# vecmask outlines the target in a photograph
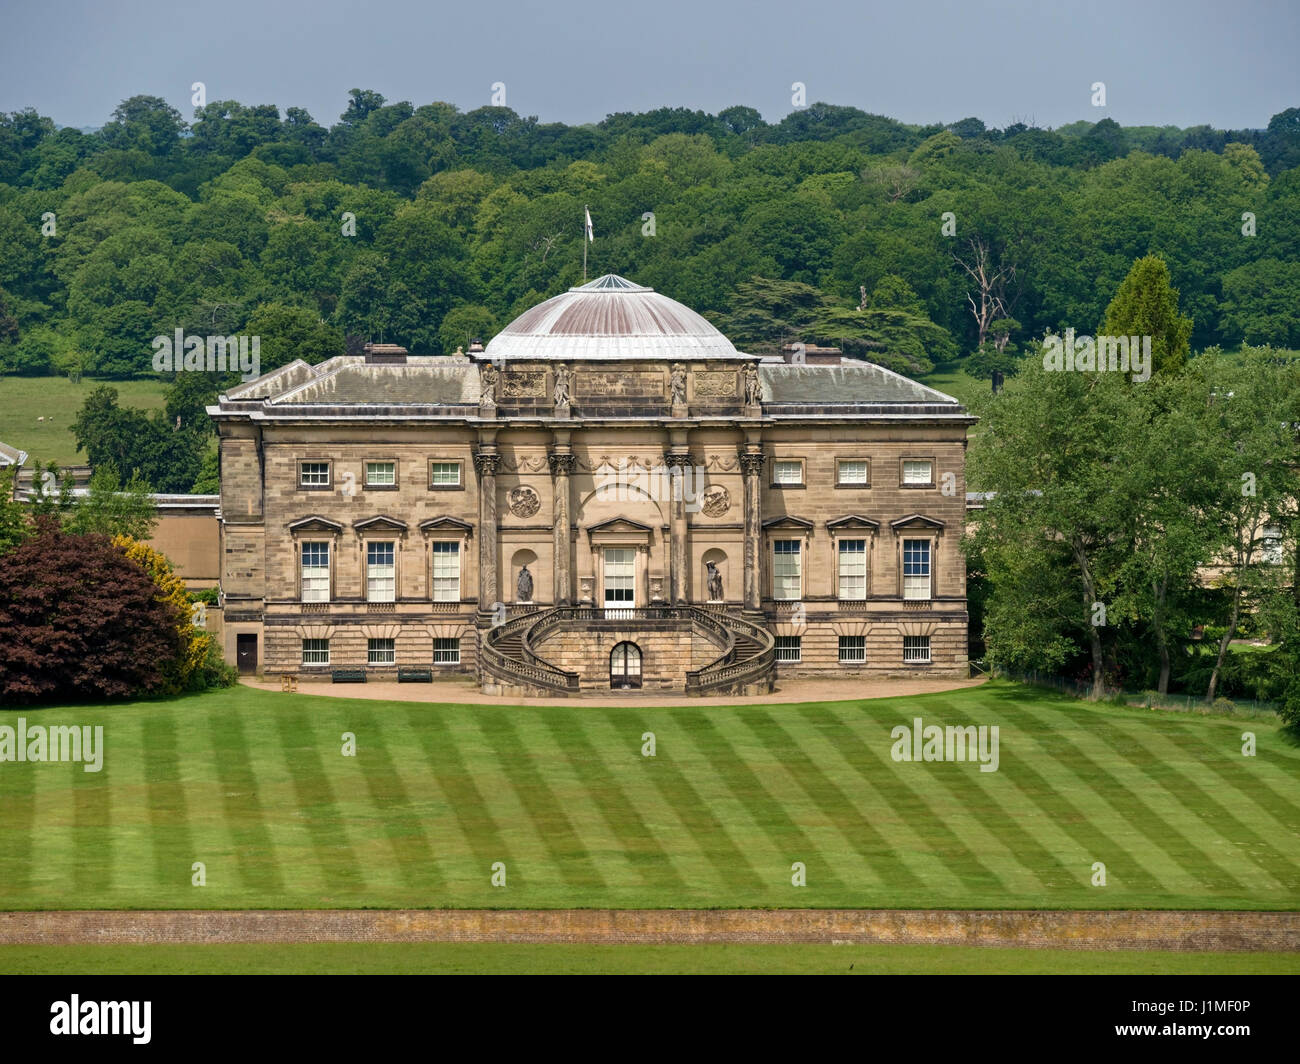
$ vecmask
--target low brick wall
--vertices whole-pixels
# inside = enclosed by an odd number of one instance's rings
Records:
[[[0,944],[83,944],[349,942],[542,942],[608,944],[729,943],[915,944],[1108,950],[1241,951],[1300,951],[1300,912],[1123,911],[756,910],[297,910],[293,911],[84,911],[0,912]]]

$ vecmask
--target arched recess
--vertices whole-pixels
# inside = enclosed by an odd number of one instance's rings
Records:
[[[512,553],[510,565],[510,582],[506,589],[511,601],[519,602],[536,600],[539,589],[539,577],[538,558],[535,552],[526,548],[522,548]],[[533,592],[527,599],[519,598],[518,587],[520,573],[526,565],[533,580]]]
[[[610,689],[631,689],[640,688],[642,684],[642,654],[638,645],[628,640],[615,645],[610,652]]]
[[[715,601],[712,593],[709,588],[709,563],[713,563],[717,569],[722,581],[722,602],[729,598],[737,598],[738,586],[732,579],[739,580],[739,573],[733,574],[726,551],[715,547],[706,550],[702,556],[697,599],[701,601]]]

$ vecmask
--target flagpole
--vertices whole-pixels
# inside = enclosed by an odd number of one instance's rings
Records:
[[[584,253],[583,260],[583,279],[585,284],[587,280],[587,246],[589,242],[588,228],[585,220],[589,215],[589,207],[584,204],[584,219],[582,241]]]

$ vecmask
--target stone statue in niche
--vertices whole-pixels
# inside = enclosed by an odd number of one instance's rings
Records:
[[[567,366],[562,363],[555,369],[554,392],[554,401],[557,408],[568,408],[570,401],[570,374]]]
[[[481,367],[480,376],[480,404],[484,407],[496,407],[496,391],[498,382],[500,378],[500,373],[492,363],[486,363]]]
[[[672,406],[685,406],[687,402],[687,373],[685,365],[681,363],[677,363],[672,366],[670,381],[670,402]]]
[[[714,562],[706,562],[707,576],[707,588],[709,601],[721,601],[723,597],[723,582],[721,573]]]
[[[518,577],[517,586],[517,601],[522,602],[531,602],[534,588],[534,583],[533,578],[526,564],[521,569]]]
[[[749,406],[758,406],[761,402],[761,386],[757,367],[752,363],[746,366],[744,373],[744,405]]]

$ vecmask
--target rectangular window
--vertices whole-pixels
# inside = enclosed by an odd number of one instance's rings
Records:
[[[867,486],[869,482],[869,466],[867,460],[839,460],[837,464],[837,484],[848,486]]]
[[[461,596],[460,587],[460,561],[459,542],[436,542],[432,543],[433,559],[433,601],[444,602],[458,602]]]
[[[367,544],[367,600],[373,602],[395,602],[395,544],[391,542],[372,542]]]
[[[629,610],[635,606],[635,550],[628,548],[605,548],[604,553],[604,584],[603,597],[606,617],[622,618],[631,616]]]
[[[779,485],[801,485],[803,481],[803,463],[798,460],[776,460],[773,465],[773,483]]]
[[[927,600],[931,598],[931,544],[929,540],[903,540],[903,599],[908,600]]]
[[[328,602],[330,598],[330,577],[329,542],[304,542],[301,546],[301,596],[303,602]]]
[[[773,597],[777,600],[797,600],[801,598],[801,543],[797,540],[774,541],[773,580]]]
[[[390,665],[395,664],[395,640],[391,638],[368,638],[367,664],[377,666]]]
[[[903,659],[904,663],[931,663],[930,636],[904,636],[904,648]]]
[[[775,660],[779,663],[801,663],[801,636],[775,636]]]
[[[434,656],[433,661],[435,665],[455,665],[460,663],[460,643],[458,638],[439,638],[434,639]]]
[[[903,465],[902,483],[906,485],[933,485],[932,462],[928,460],[904,460]]]
[[[301,664],[306,665],[330,665],[329,639],[302,639],[302,655]]]
[[[864,600],[866,596],[866,563],[865,540],[840,540],[838,544],[839,599],[844,600]]]
[[[330,484],[330,463],[326,461],[304,461],[299,464],[300,476],[300,487],[307,488],[328,488]]]
[[[431,461],[430,466],[430,488],[455,488],[461,486],[461,478],[462,464],[457,461]]]
[[[839,649],[839,663],[865,663],[865,636],[840,636],[838,641]]]
[[[365,465],[365,482],[367,487],[395,487],[397,482],[396,475],[396,463],[392,461],[367,461]]]
[[[1276,566],[1282,565],[1284,560],[1283,543],[1280,528],[1271,526],[1261,529],[1261,560],[1264,564]]]

